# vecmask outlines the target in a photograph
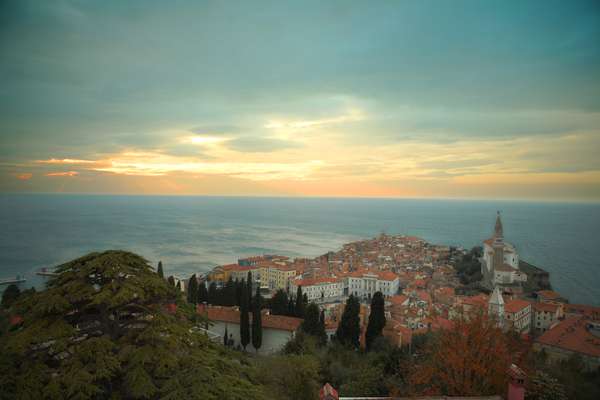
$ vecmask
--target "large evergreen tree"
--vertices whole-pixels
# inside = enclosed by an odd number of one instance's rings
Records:
[[[244,350],[250,341],[249,311],[248,296],[248,286],[244,283],[242,287],[242,303],[240,307],[240,340]]]
[[[188,282],[187,293],[187,299],[189,303],[196,304],[198,299],[198,284],[196,276],[196,274],[193,274],[190,278]]]
[[[336,339],[342,344],[356,348],[360,346],[359,338],[360,340],[360,304],[358,300],[354,295],[350,295],[346,303],[342,317],[336,332]]]
[[[175,287],[176,285],[175,280],[173,276],[169,276],[167,279],[168,283],[172,286]]]
[[[159,261],[158,266],[157,272],[159,277],[164,278],[164,274],[162,261]]]
[[[288,298],[287,294],[283,289],[279,289],[272,298],[270,303],[271,309],[271,314],[276,315],[288,315]]]
[[[305,301],[302,291],[302,287],[298,286],[296,295],[295,312],[296,316],[299,318],[304,318],[305,308]]]
[[[24,292],[12,306],[25,321],[19,329],[4,333],[0,338],[0,399],[137,399],[182,398],[190,400],[201,399],[266,399],[262,388],[247,376],[256,376],[251,366],[210,341],[203,333],[194,332],[192,319],[196,314],[174,287],[161,278],[144,259],[134,254],[120,251],[109,251],[101,253],[93,253],[55,268],[58,275],[49,281],[46,289],[38,292]],[[208,371],[211,379],[197,379]]]
[[[386,323],[385,310],[385,302],[383,294],[379,291],[374,294],[371,303],[371,308],[365,337],[366,349],[370,350],[372,344],[375,339],[380,336]]]
[[[252,333],[252,344],[256,351],[261,347],[262,343],[262,317],[261,313],[262,301],[262,297],[260,293],[260,288],[258,285],[256,289],[256,294],[254,298],[253,305],[253,310]]]

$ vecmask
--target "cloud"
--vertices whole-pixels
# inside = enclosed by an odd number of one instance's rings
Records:
[[[301,143],[294,141],[274,138],[254,137],[241,137],[239,138],[233,139],[227,142],[227,147],[238,152],[273,152],[278,150],[298,148],[302,147]]]
[[[50,158],[52,159],[42,160],[37,160],[34,162],[41,164],[64,164],[66,165],[71,164],[75,165],[80,164],[93,164],[97,161],[88,160],[76,159],[70,159],[68,158],[64,159],[60,159]]]
[[[76,171],[66,171],[64,172],[58,172],[46,173],[45,176],[52,177],[74,177],[80,174]]]
[[[32,178],[33,174],[31,173],[17,173],[19,174],[15,174],[15,177],[20,180],[29,180]]]

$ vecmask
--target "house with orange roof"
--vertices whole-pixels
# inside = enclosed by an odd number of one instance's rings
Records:
[[[295,334],[300,327],[303,319],[279,315],[271,315],[265,310],[261,316],[263,331],[262,344],[258,351],[259,354],[269,354],[279,351]],[[197,313],[206,317],[210,322],[209,331],[223,338],[226,331],[234,346],[240,345],[240,310],[236,307],[208,306],[201,304],[197,306]],[[256,351],[250,342],[247,348],[250,351]],[[252,314],[249,313],[250,325],[252,322]]]
[[[581,316],[591,320],[600,321],[600,307],[588,305],[576,304],[564,304],[564,311],[566,318],[570,317]]]
[[[580,356],[589,370],[597,370],[600,366],[600,322],[594,321],[580,316],[565,319],[536,339],[534,343],[534,349],[539,350],[543,349],[552,361],[564,360],[575,354]]]
[[[529,333],[531,328],[531,319],[532,315],[530,302],[520,299],[513,299],[507,301],[504,306],[504,325],[507,329],[511,329],[520,334]]]
[[[532,304],[533,314],[533,332],[536,334],[542,334],[550,329],[559,322],[559,320],[563,318],[563,305],[559,304],[540,302],[536,302]]]

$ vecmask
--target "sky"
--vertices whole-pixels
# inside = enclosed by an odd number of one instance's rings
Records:
[[[326,196],[513,199],[564,201],[600,201],[600,4],[596,1],[176,1],[0,1],[0,192],[277,196]]]

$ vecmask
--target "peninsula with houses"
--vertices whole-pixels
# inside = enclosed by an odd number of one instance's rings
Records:
[[[291,258],[280,255],[257,255],[183,279],[168,274],[161,261],[156,269],[138,255],[119,250],[91,253],[47,271],[47,288],[21,291],[15,283],[4,290],[0,312],[0,370],[1,398],[23,398],[22,386],[41,397],[66,398],[76,391],[83,394],[79,398],[124,398],[147,399],[176,398],[211,399],[394,399],[420,399],[459,398],[499,400],[594,398],[600,391],[595,379],[600,375],[600,307],[571,303],[551,288],[549,273],[520,259],[516,246],[505,241],[502,220],[498,212],[490,238],[482,238],[482,246],[469,249],[433,244],[414,236],[382,234],[374,238],[344,244],[341,249],[313,258]]]

